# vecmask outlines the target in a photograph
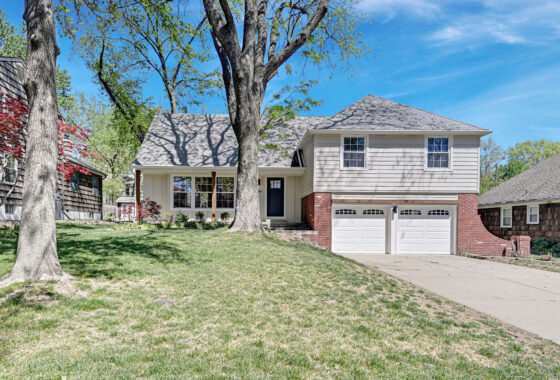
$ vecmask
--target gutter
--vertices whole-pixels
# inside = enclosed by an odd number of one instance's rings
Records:
[[[493,203],[479,204],[478,207],[480,209],[484,209],[501,207],[506,206],[520,206],[530,204],[534,204],[538,203],[539,204],[560,203],[560,198],[546,198],[544,199],[529,199],[521,201],[517,201],[503,202]]]

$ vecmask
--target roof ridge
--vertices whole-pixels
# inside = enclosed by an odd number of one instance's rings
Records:
[[[431,115],[449,120],[455,122],[470,126],[481,130],[488,131],[488,129],[485,129],[472,124],[463,122],[444,115],[437,114],[433,112],[429,111],[405,104],[389,99],[375,95],[371,94],[367,94],[367,95],[363,97],[337,113],[332,117],[334,117],[345,110],[359,103],[369,97],[379,99],[390,102],[403,107],[424,113],[430,114]]]

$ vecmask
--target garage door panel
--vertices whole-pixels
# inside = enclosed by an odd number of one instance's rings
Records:
[[[385,253],[386,249],[386,211],[382,215],[369,213],[363,214],[364,209],[372,209],[372,206],[364,207],[351,207],[356,210],[356,214],[348,215],[338,215],[334,212],[332,224],[332,237],[333,251],[340,253]]]
[[[451,254],[451,220],[452,210],[441,206],[433,206],[421,207],[407,207],[405,213],[416,215],[402,215],[399,213],[397,224],[396,243],[396,252],[404,254]],[[440,211],[429,211],[436,209]]]

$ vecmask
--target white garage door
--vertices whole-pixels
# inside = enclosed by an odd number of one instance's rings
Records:
[[[384,207],[377,207],[373,206],[361,207],[343,206],[345,207],[333,207],[332,238],[332,242],[333,252],[340,253],[386,253],[386,247],[385,238],[386,234],[386,219],[388,212]]]
[[[432,207],[406,207],[400,206],[397,225],[396,237],[397,253],[406,254],[451,254],[451,229],[453,212],[453,208],[440,207],[436,206]]]

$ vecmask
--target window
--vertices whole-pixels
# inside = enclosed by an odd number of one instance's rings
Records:
[[[405,216],[419,216],[421,215],[421,211],[419,210],[409,209],[405,209],[400,211],[400,215]]]
[[[539,224],[539,205],[527,205],[527,224]]]
[[[78,172],[74,171],[71,178],[71,190],[77,192],[79,191],[79,176]]]
[[[282,187],[282,181],[280,180],[271,180],[270,179],[269,184],[270,189],[281,189]]]
[[[442,210],[436,209],[434,210],[429,210],[428,212],[428,216],[447,216],[449,215],[449,211],[447,210]]]
[[[174,176],[173,179],[173,208],[191,208],[191,196],[192,190],[190,177]]]
[[[218,177],[217,180],[216,196],[217,200],[216,205],[217,208],[234,208],[234,177]]]
[[[14,205],[10,204],[5,204],[4,206],[5,214],[8,215],[13,215],[14,213]]]
[[[6,166],[4,172],[4,177],[3,182],[7,184],[15,184],[17,176],[17,162],[14,157],[10,156],[7,160]]]
[[[212,208],[212,177],[195,177],[195,208]]]
[[[343,155],[342,159],[344,168],[366,168],[366,137],[343,137]]]
[[[352,209],[338,209],[335,211],[335,215],[356,215],[356,210]]]
[[[384,215],[384,211],[379,209],[365,209],[367,210],[363,210],[363,215]]]
[[[511,228],[512,226],[512,208],[510,207],[508,208],[501,208],[501,220],[500,225],[501,223],[501,228]]]
[[[450,138],[444,137],[427,137],[427,155],[426,160],[427,164],[427,168],[432,169],[450,169],[449,139]]]
[[[94,196],[99,196],[100,194],[99,183],[99,179],[96,177],[92,177],[92,192]]]

